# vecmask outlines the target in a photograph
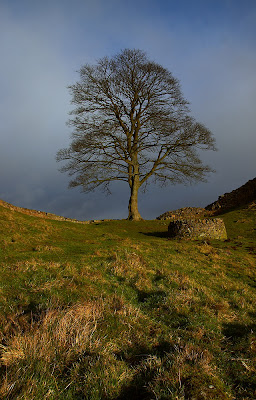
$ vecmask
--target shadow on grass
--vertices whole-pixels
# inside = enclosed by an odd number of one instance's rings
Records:
[[[136,289],[137,293],[137,298],[141,308],[143,311],[151,313],[149,314],[154,315],[154,319],[156,319],[160,322],[167,324],[170,328],[184,328],[184,329],[190,325],[190,321],[189,316],[179,312],[174,308],[168,305],[167,293],[163,290],[143,291]]]
[[[228,376],[229,375],[234,386],[237,398],[238,399],[255,399],[256,389],[256,376],[252,367],[251,369],[251,363],[253,362],[251,345],[255,339],[256,333],[256,323],[250,324],[228,323],[223,325],[223,332],[226,337],[226,351],[233,355],[229,362],[230,363]]]
[[[156,371],[152,371],[148,372],[144,371],[135,376],[136,377],[131,381],[130,385],[123,389],[122,393],[117,397],[116,396],[115,400],[150,400],[153,398],[153,394],[151,390],[146,386],[149,382],[153,380],[156,374]],[[109,400],[111,399],[107,399],[105,400]]]
[[[157,237],[161,238],[165,238],[170,239],[170,237],[168,231],[164,232],[140,232],[140,234],[142,234],[146,236]]]
[[[255,332],[256,334],[256,324],[251,324],[247,325],[236,323],[227,323],[223,325],[223,333],[229,341],[236,342],[241,340],[242,339],[248,339],[248,337],[251,333]]]
[[[252,318],[256,319],[256,312],[255,311],[253,312],[250,311],[249,313],[248,311],[248,315]]]
[[[121,394],[114,400],[148,400],[156,397],[148,384],[153,381],[155,377],[159,374],[158,368],[156,367],[148,366],[144,365],[138,372],[134,377],[130,384],[123,388]],[[171,353],[174,351],[173,347],[169,342],[165,341],[160,341],[157,346],[150,349],[145,346],[137,346],[132,349],[129,353],[130,354],[125,356],[121,353],[115,355],[119,358],[123,360],[129,365],[133,367],[139,367],[148,357],[152,356],[156,356],[159,358],[163,358],[167,353]],[[110,400],[109,398],[104,400]]]
[[[5,340],[9,337],[17,335],[19,333],[23,333],[31,330],[32,325],[39,322],[45,314],[46,310],[41,308],[38,304],[34,302],[30,302],[26,307],[22,308],[13,313],[7,314],[4,321],[3,335],[2,344],[5,344]]]
[[[158,307],[164,303],[167,296],[167,294],[165,291],[161,290],[144,291],[142,290],[137,289],[137,294],[138,302],[147,304],[151,307],[154,308]]]

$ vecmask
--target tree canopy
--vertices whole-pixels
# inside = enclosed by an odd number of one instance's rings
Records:
[[[73,178],[70,183],[70,187],[81,186],[83,191],[88,192],[100,186],[107,191],[112,181],[126,181],[130,186],[129,219],[137,220],[141,218],[138,209],[138,189],[150,182],[164,184],[203,180],[212,168],[203,164],[199,154],[201,150],[215,150],[215,141],[211,132],[202,124],[197,122],[190,114],[188,103],[183,97],[178,80],[173,77],[171,73],[160,65],[148,59],[146,54],[140,50],[125,49],[115,56],[102,58],[94,65],[85,64],[80,68],[80,80],[69,87],[72,95],[72,102],[75,106],[69,124],[73,129],[71,145],[66,149],[59,150],[57,160],[66,162],[61,170],[69,173]]]

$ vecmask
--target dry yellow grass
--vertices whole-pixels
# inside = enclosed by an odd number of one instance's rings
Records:
[[[64,370],[68,365],[72,366],[73,374],[80,374],[76,369],[76,364],[80,358],[84,358],[86,353],[94,364],[94,353],[102,364],[99,368],[103,368],[106,382],[106,390],[114,393],[124,383],[132,379],[136,371],[128,368],[124,362],[116,360],[114,354],[119,352],[122,346],[133,346],[134,329],[132,325],[142,318],[138,309],[126,304],[120,296],[112,296],[112,298],[105,301],[101,298],[95,301],[91,301],[63,309],[50,309],[42,315],[40,320],[24,327],[24,331],[13,335],[6,345],[1,345],[1,363],[6,369],[5,378],[0,387],[0,395],[4,398],[12,395],[23,380],[22,368],[29,365],[32,374],[39,374],[53,378]],[[116,316],[125,327],[114,340],[105,335],[102,336],[102,329],[107,330],[106,314]],[[27,377],[26,384],[22,398],[39,398],[37,393],[36,382]],[[93,385],[93,380],[102,379],[96,372],[88,372],[86,379],[87,385]],[[60,393],[61,389],[57,387],[55,394]],[[72,380],[68,379],[68,384],[72,385]],[[48,390],[44,398],[51,394]],[[34,385],[34,387],[27,387],[27,385]]]
[[[49,310],[44,317],[40,324],[32,324],[29,332],[15,336],[11,340],[8,346],[4,347],[1,358],[2,363],[7,367],[15,363],[20,359],[30,358],[41,358],[48,362],[53,359],[56,352],[66,353],[67,359],[75,346],[77,351],[91,346],[93,339],[93,335],[97,327],[97,322],[102,314],[103,307],[101,302],[96,303],[91,303],[76,305],[65,311],[59,310]]]

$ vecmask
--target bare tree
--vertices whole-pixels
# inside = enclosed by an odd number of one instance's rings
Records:
[[[148,59],[145,53],[140,50],[126,49],[112,58],[105,57],[99,60],[96,65],[83,65],[80,70],[80,80],[70,87],[75,108],[71,113],[73,117],[68,124],[74,128],[70,148],[60,150],[57,155],[57,161],[68,161],[62,169],[75,177],[70,183],[70,187],[82,186],[84,192],[88,192],[100,186],[107,190],[111,181],[127,181],[130,188],[129,219],[136,220],[142,219],[138,210],[138,189],[152,180],[161,184],[203,180],[206,174],[212,170],[199,159],[198,150],[215,150],[213,136],[205,126],[197,122],[189,114],[188,103],[183,97],[178,82],[167,69]]]

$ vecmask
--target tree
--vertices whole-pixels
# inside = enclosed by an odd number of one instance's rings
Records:
[[[142,219],[138,210],[138,190],[152,180],[161,184],[203,180],[211,170],[209,166],[203,164],[198,154],[198,150],[215,150],[213,136],[209,130],[190,115],[187,101],[183,98],[178,80],[173,77],[171,73],[160,65],[149,60],[143,51],[126,49],[112,58],[104,57],[94,65],[85,64],[80,70],[80,80],[69,87],[75,109],[70,113],[74,117],[68,122],[74,129],[69,148],[60,150],[57,154],[57,161],[68,161],[61,169],[74,176],[70,183],[70,187],[82,186],[84,192],[89,192],[100,186],[109,192],[109,184],[113,181],[127,181],[130,187],[129,212],[128,219],[135,220]]]

